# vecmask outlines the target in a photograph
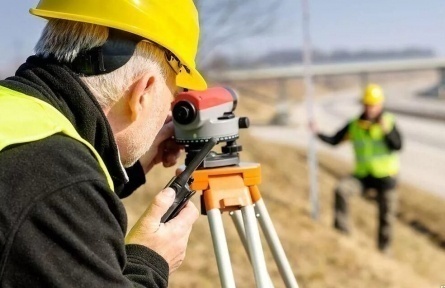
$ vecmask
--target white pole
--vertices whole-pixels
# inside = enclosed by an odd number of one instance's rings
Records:
[[[311,68],[312,62],[312,53],[310,31],[310,13],[309,0],[301,0],[302,8],[302,16],[303,44],[304,48],[303,50],[305,97],[307,107],[308,123],[314,123],[314,112],[313,89],[313,80]],[[311,212],[313,219],[318,219],[319,209],[317,173],[317,167],[316,142],[315,135],[311,132],[309,136],[308,158],[309,172],[310,190]]]
[[[209,223],[217,264],[218,269],[220,277],[221,287],[226,288],[236,288],[228,247],[223,224],[221,213],[219,209],[215,208],[207,211],[207,216]]]
[[[264,235],[278,267],[280,273],[285,284],[285,288],[297,288],[299,287],[296,280],[290,265],[280,241],[277,233],[273,225],[272,221],[262,198],[255,203],[255,210],[257,213],[258,220],[262,229]]]

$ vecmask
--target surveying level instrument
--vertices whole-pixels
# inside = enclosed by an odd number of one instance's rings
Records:
[[[175,129],[175,140],[185,146],[186,156],[185,164],[187,168],[195,165],[199,161],[199,166],[192,174],[193,181],[189,182],[189,189],[202,191],[201,198],[201,211],[208,219],[222,288],[235,287],[235,282],[222,220],[222,212],[228,212],[231,217],[251,263],[255,277],[256,287],[273,287],[265,262],[257,220],[261,227],[278,268],[286,287],[298,287],[296,280],[260,193],[257,186],[261,181],[261,174],[260,163],[241,163],[239,154],[242,150],[242,146],[236,144],[239,134],[239,128],[249,128],[249,120],[245,117],[237,118],[234,113],[238,99],[237,95],[231,88],[216,87],[201,91],[188,91],[178,94],[172,105],[173,118]],[[226,143],[221,148],[221,154],[211,150],[214,146],[215,139],[218,143]]]

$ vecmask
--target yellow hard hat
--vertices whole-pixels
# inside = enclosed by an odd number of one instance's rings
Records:
[[[369,84],[365,89],[363,94],[362,103],[366,105],[376,105],[380,104],[384,102],[384,94],[382,89],[379,85],[373,84]]]
[[[203,90],[207,88],[206,81],[196,69],[195,60],[199,37],[199,23],[197,10],[192,0],[106,0],[41,0],[35,9],[30,9],[31,14],[45,18],[55,18],[101,25],[135,34],[154,42],[168,50],[176,56],[181,64],[176,77],[176,84],[181,87],[197,90]]]

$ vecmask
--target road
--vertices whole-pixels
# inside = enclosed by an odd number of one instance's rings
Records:
[[[401,153],[401,161],[402,167],[400,175],[400,180],[445,198],[445,181],[444,177],[445,165],[445,121],[427,117],[431,114],[445,113],[445,100],[419,98],[416,93],[432,86],[431,81],[420,80],[410,82],[389,84],[384,86],[387,97],[387,105],[389,109],[396,108],[397,124],[402,134],[404,142],[404,147]],[[358,99],[359,89],[349,89],[318,97],[315,103],[315,113],[319,130],[326,134],[334,133],[344,125],[352,117],[359,114],[361,109]],[[309,140],[309,133],[307,129],[306,108],[304,104],[297,104],[290,107],[291,115],[290,119],[291,125],[287,127],[271,126],[254,126],[249,129],[253,136],[300,147],[307,147]],[[353,155],[351,144],[347,143],[334,147],[318,142],[316,149],[352,163]],[[420,114],[426,117],[410,116]]]

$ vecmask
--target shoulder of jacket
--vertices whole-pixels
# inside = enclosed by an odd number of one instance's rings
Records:
[[[28,175],[41,175],[41,177],[51,178],[54,183],[59,182],[63,184],[66,180],[72,177],[82,175],[86,178],[95,179],[102,179],[106,180],[101,168],[92,152],[84,145],[78,141],[70,137],[60,134],[56,134],[46,138],[36,141],[11,146],[0,152],[0,158],[3,164],[7,166],[12,170],[16,171],[20,168],[19,174]],[[36,174],[30,172],[38,170]]]

